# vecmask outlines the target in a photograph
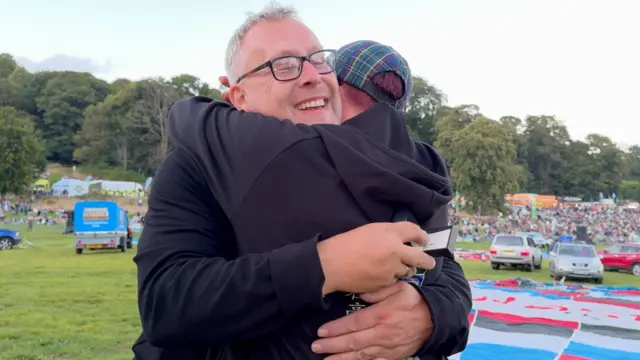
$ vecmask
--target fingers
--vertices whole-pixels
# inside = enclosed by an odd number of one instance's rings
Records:
[[[230,87],[229,81],[227,76],[221,76],[218,78],[221,85],[228,87]]]
[[[227,76],[219,76],[218,79],[221,85],[222,85],[228,88],[230,85],[229,80]],[[230,103],[229,91],[222,91],[221,94],[222,97],[225,102]]]
[[[331,338],[320,339],[312,343],[312,351],[319,354],[336,354],[345,353],[367,348],[373,345],[380,340],[377,328],[370,328],[365,330]],[[373,356],[366,359],[373,359]]]
[[[402,290],[402,282],[396,282],[395,284],[390,286],[386,287],[374,292],[361,294],[360,297],[365,301],[369,303],[377,303],[386,299]]]
[[[379,307],[370,306],[333,321],[327,323],[321,326],[318,331],[318,336],[324,338],[331,337],[335,337],[371,328],[376,325],[379,321],[380,316]]]
[[[410,277],[416,274],[417,270],[416,268],[412,266],[408,266],[404,264],[402,264],[398,269],[398,270],[395,274],[395,278],[401,278]]]
[[[381,346],[373,346],[367,348],[356,351],[345,353],[331,355],[331,356],[324,358],[324,360],[387,360],[398,359],[398,357],[381,357],[380,354],[389,353],[390,351]]]
[[[430,270],[435,267],[435,259],[429,255],[425,253],[419,248],[407,246],[400,247],[398,250],[400,256],[401,262],[407,266]]]
[[[400,222],[389,224],[392,226],[392,230],[396,232],[399,236],[403,243],[417,243],[423,245],[427,245],[428,241],[428,237],[425,231],[424,231],[418,226],[410,222],[402,221],[404,222]]]

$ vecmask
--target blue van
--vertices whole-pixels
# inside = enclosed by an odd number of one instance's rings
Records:
[[[110,201],[92,200],[77,202],[74,207],[73,217],[74,221],[73,224],[75,239],[76,254],[82,254],[84,249],[96,250],[99,249],[118,249],[122,252],[132,248],[132,233],[128,223],[128,215],[124,209],[119,206],[116,202]]]

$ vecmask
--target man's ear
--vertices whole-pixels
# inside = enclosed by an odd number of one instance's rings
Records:
[[[234,84],[228,89],[229,99],[230,103],[236,108],[240,110],[245,110],[246,104],[246,95],[244,90],[242,86],[238,84]]]

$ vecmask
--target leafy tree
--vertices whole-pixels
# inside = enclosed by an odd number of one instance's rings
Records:
[[[598,169],[598,172],[594,174],[594,180],[598,190],[610,196],[614,193],[619,192],[620,187],[625,176],[628,172],[627,163],[625,159],[624,154],[608,137],[597,134],[591,134],[587,136],[587,142],[589,146],[589,151],[592,156],[594,168]]]
[[[439,150],[446,159],[453,158],[455,151],[454,139],[457,133],[469,125],[480,115],[479,108],[475,105],[463,105],[455,107],[443,107],[439,109],[436,117],[435,128],[437,136],[435,143],[435,147]]]
[[[183,88],[160,78],[121,85],[116,93],[109,95],[104,101],[88,107],[84,113],[84,124],[75,138],[76,142],[75,160],[85,164],[116,166],[145,173],[152,173],[169,151],[170,147],[166,125],[166,121],[171,106],[182,97]]]
[[[629,148],[627,158],[627,163],[629,171],[629,177],[633,179],[640,179],[640,146],[634,145]]]
[[[596,166],[593,160],[589,144],[582,141],[570,141],[565,152],[564,165],[557,181],[561,183],[563,187],[563,193],[560,195],[574,196],[589,200],[595,197],[599,192],[598,184],[594,180],[598,175],[599,170]]]
[[[525,185],[528,191],[541,194],[563,194],[562,183],[557,180],[562,177],[565,161],[568,160],[566,151],[571,139],[566,128],[563,123],[559,121],[552,116],[529,116],[524,119],[525,126],[520,144],[525,163],[527,168],[532,175],[529,180]]]
[[[10,193],[17,194],[23,193],[24,189],[32,183],[36,176],[41,157],[40,157],[42,149],[38,142],[38,137],[36,136],[32,118],[27,114],[18,112],[14,107],[0,107],[0,197]]]
[[[17,64],[14,58],[10,54],[4,53],[0,53],[0,79],[4,79],[8,77],[15,69],[17,66]]]
[[[441,91],[421,77],[413,77],[413,90],[405,110],[405,121],[410,132],[414,138],[425,142],[432,145],[436,141],[435,119],[437,111],[446,104],[447,100],[446,95]]]
[[[629,199],[640,200],[640,181],[636,180],[624,180],[620,188],[620,192],[616,194],[621,198],[619,199]]]
[[[493,212],[501,207],[504,193],[517,191],[596,199],[600,191],[610,197],[613,192],[622,198],[640,200],[640,145],[633,146],[625,153],[605,136],[593,134],[584,139],[571,139],[563,122],[550,115],[543,114],[524,117],[504,116],[497,122],[483,116],[478,106],[472,104],[448,105],[446,94],[426,79],[416,76],[405,114],[407,127],[412,137],[434,145],[452,166],[452,176],[456,187],[472,204],[472,211]],[[39,156],[22,156],[24,174],[45,166],[47,161],[88,166],[94,169],[110,169],[112,173],[133,171],[136,177],[143,178],[152,174],[171,148],[166,126],[167,116],[172,105],[181,98],[198,95],[221,99],[220,91],[196,76],[184,73],[168,79],[158,78],[137,80],[121,79],[108,83],[90,74],[66,71],[46,71],[31,73],[17,64],[10,54],[0,54],[0,106],[6,119],[15,119],[2,124],[3,134],[24,134],[26,139],[12,138],[11,144],[28,148],[34,138],[42,150]],[[14,162],[13,154],[1,154]],[[28,133],[15,130],[28,128],[31,123]]]
[[[522,174],[522,167],[516,164],[516,146],[511,140],[506,129],[499,122],[478,115],[472,122],[454,135],[451,140],[451,168],[456,190],[463,194],[470,205],[471,210],[480,214],[492,213],[503,208],[505,194],[518,192]]]
[[[89,73],[61,72],[49,80],[36,100],[38,107],[44,114],[41,128],[43,135],[46,139],[46,152],[48,160],[65,164],[73,163],[74,137],[81,127],[83,120],[83,113],[86,108],[103,100],[109,94],[109,88],[107,83],[94,77]]]

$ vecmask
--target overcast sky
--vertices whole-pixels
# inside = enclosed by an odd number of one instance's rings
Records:
[[[485,115],[496,119],[504,115],[550,114],[564,120],[574,138],[583,138],[590,132],[601,133],[624,145],[640,143],[640,116],[637,111],[640,101],[640,0],[421,0],[322,0],[281,0],[283,4],[296,6],[304,20],[316,33],[328,49],[359,39],[370,39],[392,45],[407,58],[415,74],[425,77],[448,95],[450,104],[477,104]],[[137,79],[150,76],[167,76],[189,73],[217,85],[217,76],[223,73],[224,53],[229,36],[243,20],[246,12],[260,10],[267,0],[219,1],[118,0],[104,1],[57,0],[0,0],[0,52],[9,52],[32,69],[51,68],[90,71],[108,80],[125,77]]]

